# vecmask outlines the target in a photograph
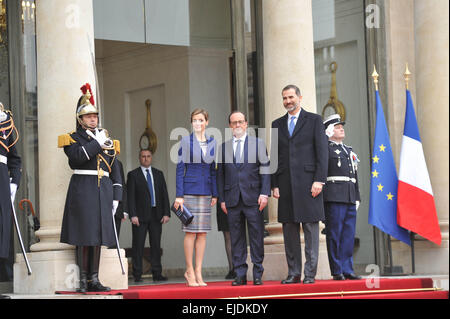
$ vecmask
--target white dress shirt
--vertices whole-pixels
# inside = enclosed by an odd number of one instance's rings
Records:
[[[237,137],[233,136],[233,153],[235,156],[237,145],[237,141],[240,140],[241,140],[241,155],[240,153],[241,159],[244,159],[243,154],[245,141],[247,136],[247,133],[243,133],[245,134],[239,138],[235,138]],[[261,194],[260,196],[262,196],[266,198],[269,196]]]
[[[291,118],[295,116],[296,118],[294,120],[294,127],[295,127],[299,117],[300,116],[301,108],[299,108],[299,110],[296,114],[292,115],[289,112],[288,115],[288,129],[289,127],[289,123],[290,125]]]
[[[247,133],[243,133],[245,134],[239,138],[235,138],[237,137],[233,136],[233,152],[235,158],[236,156],[235,152],[236,154],[237,143],[238,140],[242,141],[240,143],[241,147],[240,152],[240,158],[243,159],[244,159],[243,154],[245,141],[247,136]]]

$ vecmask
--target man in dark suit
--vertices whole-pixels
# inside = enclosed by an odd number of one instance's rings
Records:
[[[264,250],[264,223],[262,211],[267,204],[270,188],[269,162],[265,145],[261,139],[247,135],[247,121],[243,113],[236,111],[229,116],[229,125],[233,132],[233,138],[222,145],[218,167],[217,180],[220,204],[222,209],[228,216],[232,249],[232,259],[236,277],[232,285],[235,286],[247,284],[246,276],[248,267],[246,263],[247,255],[247,243],[245,226],[247,222],[250,245],[251,258],[253,265],[253,273],[254,285],[262,285]]]
[[[305,276],[303,283],[314,283],[317,271],[319,242],[319,221],[324,221],[324,212],[322,188],[326,181],[328,164],[328,142],[324,131],[321,116],[308,112],[301,108],[300,103],[302,98],[299,88],[293,85],[289,85],[282,89],[283,104],[288,113],[272,122],[272,129],[278,129],[278,134],[272,133],[272,150],[277,149],[277,154],[272,153],[272,162],[275,157],[279,160],[276,172],[272,176],[273,197],[278,198],[278,221],[282,223],[286,256],[289,271],[286,279],[281,282],[284,284],[299,283],[301,279],[302,261],[300,239],[300,222],[303,228],[305,243],[305,253],[306,259],[304,272]],[[273,136],[279,136],[275,140]]]
[[[162,225],[168,222],[170,218],[170,208],[166,184],[163,172],[151,166],[152,158],[152,154],[150,150],[141,150],[139,158],[141,166],[128,173],[127,182],[127,197],[129,214],[132,222],[133,248],[133,275],[136,282],[140,282],[142,274],[142,261],[146,236],[149,232],[150,252],[150,260],[152,268],[153,281],[167,281],[166,277],[162,276],[161,253],[161,243]]]

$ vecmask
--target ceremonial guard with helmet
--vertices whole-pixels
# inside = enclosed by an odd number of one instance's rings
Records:
[[[69,165],[73,172],[68,189],[64,211],[60,242],[76,246],[76,261],[80,271],[80,286],[77,292],[96,291],[109,291],[110,287],[103,287],[98,278],[101,246],[116,246],[115,227],[113,218],[119,202],[122,198],[122,181],[116,157],[120,152],[120,146],[119,141],[110,139],[107,131],[98,127],[99,115],[98,109],[94,105],[93,95],[90,85],[86,84],[81,89],[83,93],[78,102],[76,111],[77,125],[77,131],[59,136],[58,141],[58,147],[62,147],[69,160]]]
[[[12,280],[12,266],[13,260],[11,260],[11,244],[13,217],[12,206],[14,202],[15,196],[21,177],[21,159],[15,147],[19,137],[18,132],[15,126],[12,114],[9,110],[5,110],[3,104],[0,102],[0,262],[5,268],[7,280]]]
[[[357,279],[361,278],[353,273],[353,253],[356,223],[357,210],[360,203],[360,197],[357,170],[359,159],[350,146],[343,144],[345,136],[344,123],[338,114],[333,114],[324,121],[326,134],[329,138],[328,148],[329,150],[329,160],[327,181],[323,189],[325,210],[326,240],[329,263],[332,276],[334,280]]]

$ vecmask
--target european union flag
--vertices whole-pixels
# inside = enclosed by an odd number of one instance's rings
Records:
[[[408,231],[397,224],[397,195],[398,179],[389,137],[381,101],[378,90],[376,93],[376,123],[372,162],[369,213],[369,224],[375,226],[384,232],[409,245],[410,245],[410,239]]]

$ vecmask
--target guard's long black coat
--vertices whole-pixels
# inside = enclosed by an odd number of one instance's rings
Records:
[[[319,182],[326,183],[328,163],[328,145],[321,116],[308,112],[302,109],[291,138],[288,131],[288,114],[272,122],[272,129],[278,129],[278,140],[273,139],[276,134],[272,131],[271,154],[271,162],[276,164],[278,159],[278,166],[276,171],[272,176],[272,188],[278,187],[280,191],[280,197],[278,201],[278,221],[282,223],[287,222],[316,222],[324,220],[324,209],[322,192],[317,198],[312,198],[311,189],[313,182]]]
[[[8,151],[4,146],[0,145],[0,155],[7,157],[7,165],[0,163],[0,258],[8,258],[9,255],[10,241],[13,222],[10,189],[10,178],[12,178],[11,183],[15,183],[19,186],[21,175],[21,159],[17,152],[14,144]],[[14,139],[14,133],[7,137],[11,129],[4,131],[0,131],[0,141],[7,147],[13,143]],[[11,116],[7,113],[7,119],[3,123],[8,122]],[[0,129],[5,128],[9,125],[4,125],[0,124]]]
[[[97,158],[101,155],[108,163],[112,167],[110,172],[107,165],[101,160],[99,167],[110,174],[109,178],[105,176],[100,180],[100,188],[98,185],[98,177],[94,175],[72,175],[69,185],[66,200],[62,225],[61,236],[60,242],[78,246],[115,246],[115,240],[112,210],[113,200],[121,200],[122,196],[122,182],[118,165],[114,158],[106,155],[97,141],[88,136],[84,129],[80,128],[69,136],[76,142],[64,147],[64,151],[69,160],[70,169],[97,170]],[[109,150],[108,154],[113,155],[115,151]]]

